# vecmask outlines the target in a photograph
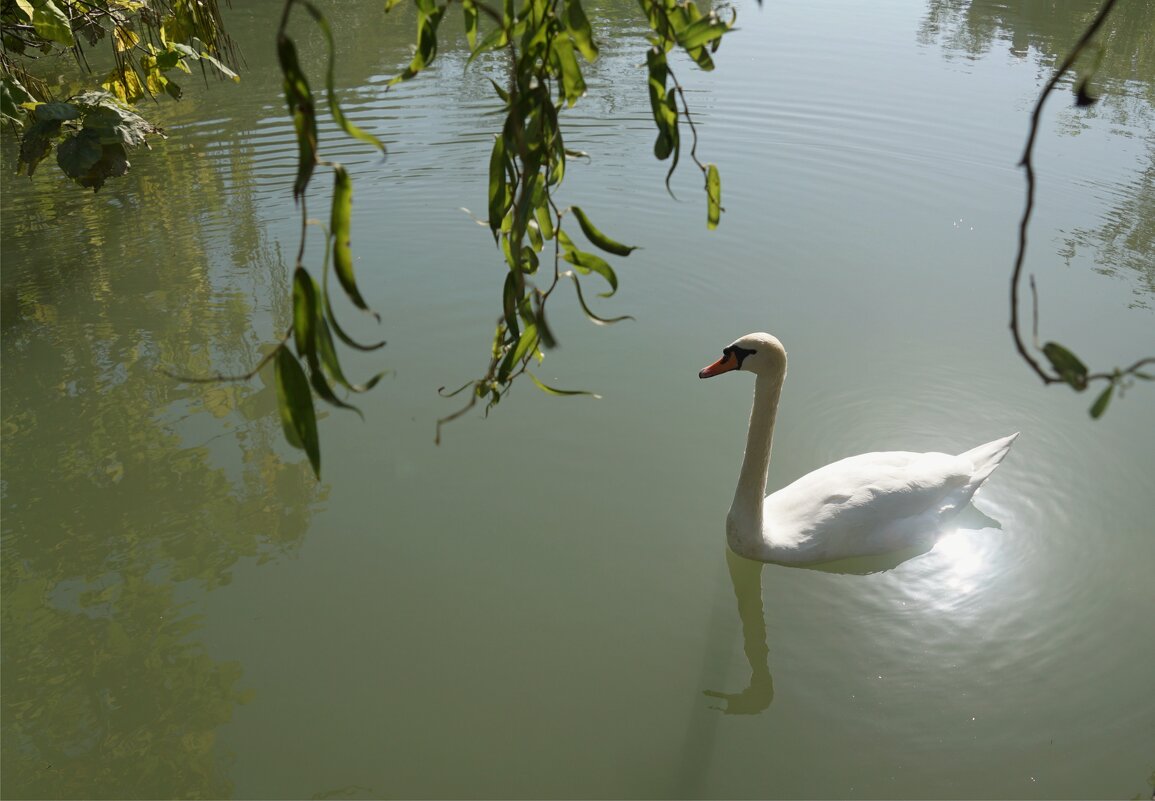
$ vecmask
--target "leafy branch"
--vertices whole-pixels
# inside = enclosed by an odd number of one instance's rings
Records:
[[[1036,183],[1033,154],[1045,101],[1087,48],[1112,11],[1118,0],[1106,0],[1067,56],[1060,64],[1044,87],[1033,109],[1025,149],[1019,165],[1025,170],[1027,188],[1026,201],[1019,228],[1018,246],[1011,279],[1011,317],[1010,326],[1017,351],[1045,385],[1064,382],[1080,393],[1093,381],[1108,381],[1107,386],[1098,396],[1090,409],[1091,416],[1097,419],[1104,413],[1116,389],[1121,393],[1133,383],[1133,379],[1155,380],[1155,376],[1141,370],[1148,365],[1155,365],[1155,357],[1142,358],[1125,368],[1116,368],[1112,371],[1091,373],[1083,362],[1064,346],[1054,342],[1048,342],[1040,347],[1038,343],[1038,304],[1034,276],[1029,277],[1033,300],[1033,322],[1034,346],[1047,360],[1053,372],[1048,372],[1028,349],[1020,332],[1019,307],[1019,290],[1027,245],[1027,233],[1034,206]],[[1086,77],[1076,86],[1076,105],[1089,106],[1097,101],[1088,88],[1090,78]]]
[[[345,332],[332,308],[329,275],[334,272],[347,298],[359,309],[381,319],[370,310],[356,283],[351,247],[352,179],[341,163],[320,159],[316,99],[301,65],[288,26],[294,7],[302,8],[322,32],[327,46],[326,97],[329,114],[345,134],[385,152],[384,143],[349,120],[341,107],[335,90],[335,42],[327,18],[308,0],[285,0],[276,38],[278,60],[282,73],[287,109],[293,121],[298,145],[297,169],[292,191],[300,214],[300,231],[292,283],[292,322],[288,331],[254,368],[244,375],[178,379],[191,382],[248,380],[271,361],[274,365],[276,392],[285,438],[292,446],[305,450],[315,474],[320,477],[321,459],[314,395],[334,407],[361,412],[338,393],[367,393],[385,374],[379,373],[360,385],[350,381],[342,368],[334,337],[355,350],[372,351],[385,345],[384,341],[367,344],[358,342]],[[333,176],[329,223],[327,227],[309,217],[307,193],[317,167],[329,168]],[[326,240],[319,284],[304,262],[311,227],[320,227]]]
[[[491,82],[505,114],[490,155],[486,222],[507,265],[501,292],[501,314],[497,321],[488,365],[483,375],[444,395],[450,397],[469,392],[464,406],[437,422],[437,442],[443,425],[462,416],[484,399],[487,413],[507,395],[516,379],[525,374],[542,390],[555,395],[594,395],[586,391],[556,389],[543,383],[529,369],[558,343],[545,315],[549,299],[561,283],[572,282],[580,308],[591,322],[605,326],[631,317],[603,317],[593,311],[587,302],[583,279],[597,274],[609,288],[598,297],[610,298],[620,285],[614,267],[598,252],[625,259],[634,249],[605,235],[580,207],[563,208],[557,199],[570,158],[587,155],[565,147],[562,113],[580,102],[587,90],[582,63],[594,63],[600,51],[581,0],[505,0],[500,8],[475,0],[459,0],[471,53],[467,65],[489,51],[504,55],[508,73],[503,83]],[[714,12],[703,14],[691,0],[639,0],[651,32],[646,58],[651,106],[658,133],[653,152],[659,160],[672,159],[666,187],[677,166],[681,149],[680,123],[685,120],[692,133],[691,157],[702,172],[707,190],[707,227],[715,228],[721,216],[721,181],[716,167],[697,159],[697,134],[683,91],[667,64],[667,53],[678,46],[703,70],[713,70],[712,56],[735,19],[723,20]],[[417,42],[411,62],[390,85],[415,78],[436,59],[438,27],[454,0],[413,0],[417,13]],[[571,215],[597,253],[578,245],[564,226]],[[493,25],[479,40],[481,16]],[[552,243],[552,265],[543,262],[548,244]],[[387,12],[401,0],[387,0]]]

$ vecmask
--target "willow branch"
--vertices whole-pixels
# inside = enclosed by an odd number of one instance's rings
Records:
[[[1067,56],[1056,70],[1042,91],[1033,110],[1026,144],[1019,166],[1024,168],[1027,186],[1026,201],[1019,227],[1018,246],[1011,279],[1011,317],[1010,326],[1017,351],[1045,384],[1064,382],[1062,378],[1047,373],[1026,347],[1019,329],[1019,288],[1027,244],[1027,233],[1034,206],[1036,182],[1032,157],[1041,119],[1044,104],[1059,82],[1069,71],[1108,17],[1117,0],[1106,0],[1095,17]]]

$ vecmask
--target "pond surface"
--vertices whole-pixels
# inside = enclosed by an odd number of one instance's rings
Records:
[[[382,22],[379,2],[332,6],[346,109],[390,146],[386,161],[324,128],[323,150],[355,174],[354,244],[362,292],[384,318],[380,326],[350,317],[358,335],[388,339],[386,349],[348,361],[355,373],[394,372],[361,402],[366,418],[335,411],[322,417],[323,481],[283,442],[269,375],[246,384],[182,385],[161,373],[244,373],[288,324],[287,268],[298,237],[290,189],[294,152],[271,47],[278,2],[238,3],[228,21],[249,62],[241,84],[188,85],[186,100],[154,110],[171,137],[95,196],[63,186],[49,163],[30,181],[3,177],[3,796],[12,798],[733,797],[1148,798],[1155,769],[1155,387],[1137,386],[1093,423],[1090,394],[1042,386],[1015,353],[1007,331],[1008,283],[1025,184],[1017,165],[1036,95],[1094,7],[1083,1],[1013,7],[977,0],[739,4],[739,31],[726,39],[711,75],[676,64],[693,108],[702,158],[720,165],[725,213],[718,231],[707,233],[700,175],[685,162],[667,195],[653,146],[636,7],[617,0],[586,5],[604,46],[566,143],[591,155],[570,167],[562,202],[582,205],[611,236],[644,247],[616,265],[623,289],[596,309],[637,319],[604,329],[588,325],[568,295],[555,297],[553,324],[562,344],[538,369],[543,381],[604,396],[559,400],[522,384],[486,419],[476,412],[449,425],[435,447],[434,421],[459,407],[436,393],[484,370],[505,267],[489,236],[460,209],[483,210],[494,107],[486,76],[499,61],[465,67],[464,37],[448,31],[431,75],[385,91],[409,57],[411,10]],[[1155,353],[1155,68],[1151,3],[1122,4],[1095,86],[1103,102],[1075,110],[1068,89],[1051,98],[1035,154],[1041,184],[1026,269],[1038,277],[1041,338],[1064,342],[1097,370]],[[752,386],[745,375],[700,382],[695,374],[737,336],[761,329],[779,335],[791,355],[769,479],[772,489],[846,454],[891,449],[959,451],[1017,430],[1023,433],[966,518],[930,552],[869,576],[757,565],[726,556],[723,523],[739,468]],[[323,67],[321,41],[301,24],[299,35],[314,75]]]

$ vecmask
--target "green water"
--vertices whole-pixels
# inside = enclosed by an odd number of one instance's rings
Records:
[[[551,384],[599,391],[602,400],[551,398],[522,385],[486,419],[471,413],[433,442],[435,421],[458,407],[436,394],[484,370],[505,266],[488,233],[459,209],[483,210],[493,117],[484,59],[465,73],[464,41],[448,34],[432,75],[386,92],[386,82],[409,61],[410,11],[383,23],[379,3],[333,5],[346,110],[389,144],[387,161],[324,130],[323,148],[355,174],[354,246],[362,291],[384,321],[355,327],[390,344],[349,364],[357,374],[394,370],[364,401],[365,421],[337,411],[323,416],[324,482],[282,440],[270,378],[221,386],[179,385],[159,371],[243,373],[288,324],[286,263],[296,246],[291,128],[283,113],[271,39],[278,2],[237,4],[228,21],[249,62],[241,84],[188,85],[186,100],[154,110],[171,137],[95,196],[62,186],[48,163],[31,183],[5,173],[2,198],[3,796],[9,798],[738,797],[1149,798],[1155,779],[1155,523],[1155,387],[1138,386],[1092,423],[1089,397],[1039,385],[1016,355],[1006,329],[1008,280],[1024,189],[1018,162],[1034,98],[1091,5],[824,1],[743,5],[711,75],[680,66],[706,158],[720,165],[726,211],[718,231],[707,233],[698,172],[683,168],[668,196],[656,161],[635,6],[615,1],[586,6],[605,46],[566,143],[592,155],[570,166],[563,202],[582,205],[612,236],[644,247],[617,265],[623,288],[598,310],[637,318],[609,329],[589,326],[567,296],[557,296],[553,321],[562,343],[538,371]],[[1155,77],[1152,3],[1124,2],[1095,85],[1105,99],[1089,112],[1073,109],[1068,91],[1052,98],[1036,153],[1041,192],[1026,269],[1038,277],[1042,338],[1063,341],[1099,370],[1155,353]],[[778,334],[791,354],[770,472],[771,488],[849,453],[894,449],[958,451],[1017,430],[1023,434],[977,500],[978,513],[931,552],[870,576],[756,565],[725,557],[723,524],[739,469],[752,383],[737,375],[701,383],[695,374],[735,337],[760,329]],[[320,39],[300,26],[306,60],[320,70]]]

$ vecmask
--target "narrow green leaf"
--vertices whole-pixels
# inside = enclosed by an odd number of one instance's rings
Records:
[[[314,101],[306,78],[300,67],[295,46],[288,36],[279,36],[277,42],[278,56],[282,72],[287,106],[294,123],[298,146],[298,168],[294,186],[294,198],[299,199],[305,192],[317,162],[317,128]]]
[[[547,385],[542,382],[535,376],[527,371],[527,373],[538,388],[549,394],[561,396],[588,396],[597,399],[601,399],[600,395],[589,391],[567,390],[558,389]]]
[[[554,222],[551,210],[548,205],[540,205],[535,210],[535,218],[542,236],[546,240],[550,240],[554,238]]]
[[[1090,410],[1090,414],[1093,419],[1098,419],[1106,410],[1110,401],[1116,384],[1110,383],[1107,387],[1097,398]]]
[[[418,36],[416,50],[409,66],[399,75],[393,78],[388,84],[392,85],[413,78],[428,66],[435,60],[438,46],[437,39],[437,30],[444,12],[444,8],[437,8],[431,14],[421,10],[418,15]]]
[[[1155,376],[1141,371],[1136,370],[1131,373],[1136,377],[1146,381],[1151,381],[1155,380]]]
[[[1078,391],[1083,391],[1087,385],[1087,368],[1076,356],[1064,347],[1055,342],[1048,342],[1043,347],[1043,352],[1050,362],[1052,366],[1063,380]]]
[[[285,436],[290,445],[305,450],[316,476],[320,479],[320,450],[316,419],[309,382],[304,371],[288,349],[282,346],[278,350],[275,362],[275,379],[279,409]]]
[[[514,362],[517,363],[528,356],[536,347],[538,339],[536,326],[530,323],[522,333],[519,339],[516,347],[513,351],[514,357]]]
[[[648,86],[652,112],[659,131],[665,131],[673,121],[669,119],[668,111],[666,105],[666,86],[668,79],[668,68],[665,53],[655,47],[651,47],[647,52],[646,59],[648,71]]]
[[[571,42],[562,36],[554,39],[551,55],[555,68],[560,75],[559,88],[567,106],[572,108],[580,98],[585,95],[587,88],[583,75]]]
[[[216,58],[207,52],[202,51],[197,55],[203,60],[208,62],[220,72],[224,76],[235,82],[240,82],[240,76]]]
[[[544,239],[541,233],[540,228],[535,219],[528,221],[526,232],[530,241],[530,245],[535,253],[540,253],[544,247]],[[537,210],[535,208],[535,216]]]
[[[534,306],[533,311],[533,315],[534,323],[538,331],[538,335],[542,346],[548,349],[556,348],[558,344],[545,317],[543,294],[539,291],[535,291],[533,297]]]
[[[369,144],[385,153],[385,146],[377,137],[365,131],[348,120],[338,101],[336,90],[335,61],[336,47],[331,28],[325,16],[311,3],[306,0],[300,0],[323,33],[327,43],[328,61],[326,85],[329,109],[334,119],[347,135]]]
[[[636,247],[623,245],[608,237],[595,227],[581,208],[574,205],[572,210],[588,240],[600,249],[618,256],[627,257]]]
[[[317,320],[316,327],[317,335],[316,339],[317,347],[317,353],[320,358],[320,362],[332,379],[350,391],[356,393],[368,392],[386,373],[382,372],[362,384],[355,384],[346,377],[341,366],[333,341],[330,327],[322,311]]]
[[[478,14],[476,0],[462,0],[462,7],[466,34],[468,43],[471,51],[475,49],[477,44]]]
[[[587,61],[592,62],[598,57],[598,48],[593,39],[592,28],[579,0],[566,0],[563,19],[566,29]]]
[[[298,266],[294,272],[293,285],[293,331],[298,356],[306,357],[314,353],[316,334],[315,326],[318,315],[318,294],[315,281],[303,267]]]
[[[496,238],[502,222],[512,202],[512,193],[507,182],[507,168],[508,156],[506,150],[506,143],[504,134],[496,137],[489,164],[489,225]]]
[[[699,19],[680,31],[677,35],[678,44],[688,52],[708,44],[720,38],[729,30],[729,26],[712,13]]]
[[[495,50],[508,44],[507,31],[501,27],[493,29],[486,35],[478,46],[474,48],[465,65],[467,69],[476,58],[483,53]],[[508,97],[504,98],[508,103]]]
[[[503,288],[503,313],[506,325],[512,336],[517,337],[520,332],[517,313],[518,305],[524,291],[524,280],[516,270],[511,270],[507,273]]]
[[[602,297],[610,297],[616,292],[618,285],[616,274],[610,265],[600,257],[591,253],[573,249],[563,254],[563,259],[572,264],[583,274],[595,272],[602,276],[609,284],[611,288],[609,292],[598,294]]]
[[[507,104],[510,100],[510,96],[508,92],[495,81],[491,78],[488,78],[498,96]]]
[[[360,409],[338,397],[330,385],[322,369],[316,352],[310,354],[307,360],[309,367],[308,375],[310,383],[318,397],[335,407],[353,410],[364,420],[364,416]]]
[[[722,210],[721,201],[721,183],[719,173],[715,164],[707,164],[706,188],[708,201],[708,229],[712,230],[716,228],[719,222]]]
[[[586,303],[584,297],[580,281],[572,272],[568,274],[574,282],[578,297],[579,304],[586,315],[591,321],[598,325],[609,325],[620,321],[634,318],[628,314],[613,318],[604,318],[592,312]]]
[[[26,114],[22,104],[34,102],[33,97],[23,85],[12,75],[2,75],[0,79],[0,112],[5,120],[9,121],[21,128],[26,122]]]
[[[329,284],[329,267],[330,263],[329,254],[333,251],[327,246],[323,269],[322,295],[323,317],[331,322],[331,327],[341,341],[350,347],[363,352],[368,352],[379,349],[387,343],[383,340],[369,345],[360,343],[355,340],[344,331],[334,313],[331,306]]]
[[[354,274],[350,239],[352,206],[352,183],[347,171],[338,163],[334,168],[335,183],[332,201],[330,226],[333,240],[333,263],[335,272],[342,287],[352,302],[360,309],[368,311],[369,307],[361,295],[357,286]]]

